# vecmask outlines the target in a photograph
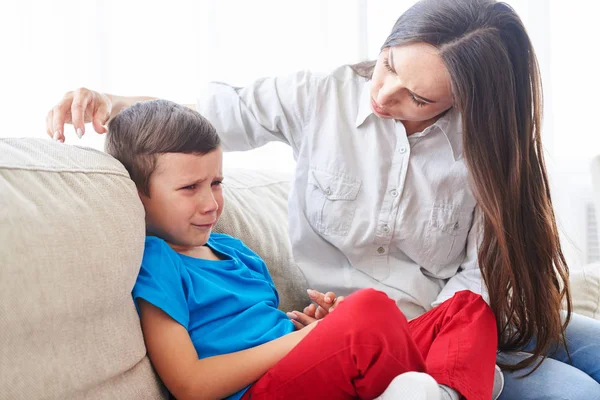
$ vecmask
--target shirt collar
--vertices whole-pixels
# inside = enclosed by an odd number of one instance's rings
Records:
[[[356,128],[360,127],[364,122],[373,112],[371,106],[371,97],[370,92],[371,86],[371,82],[369,79],[363,86],[361,94],[359,100],[359,106],[356,121]]]
[[[459,160],[462,156],[463,152],[462,136],[462,120],[459,112],[452,108],[434,124],[427,128],[422,132],[413,134],[415,137],[424,136],[431,132],[434,129],[439,128],[446,138],[453,155],[455,161]],[[363,86],[359,101],[359,105],[356,120],[356,128],[360,127],[373,112],[371,106],[371,97],[370,93],[371,85],[371,81],[367,81]]]
[[[462,158],[463,152],[462,118],[460,113],[453,108],[452,108],[441,118],[436,123],[427,129],[437,126],[443,133],[447,140],[453,154],[454,160],[457,161]]]

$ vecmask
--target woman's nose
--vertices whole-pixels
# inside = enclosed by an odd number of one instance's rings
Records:
[[[394,104],[395,100],[396,88],[389,85],[384,84],[378,91],[377,99],[377,103],[381,106],[390,106]]]

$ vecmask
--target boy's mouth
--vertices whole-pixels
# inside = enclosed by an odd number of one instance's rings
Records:
[[[207,224],[192,224],[195,228],[203,230],[207,230],[212,229],[212,228],[216,222],[215,220],[214,222]]]

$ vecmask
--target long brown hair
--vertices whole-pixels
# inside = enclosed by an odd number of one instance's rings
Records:
[[[415,4],[398,19],[382,48],[411,43],[424,42],[436,47],[450,74],[455,106],[462,116],[464,153],[475,195],[484,215],[482,239],[478,254],[479,264],[489,294],[490,304],[496,316],[500,350],[518,350],[535,341],[532,356],[515,365],[501,365],[507,370],[517,370],[537,363],[536,369],[547,354],[565,343],[564,330],[570,319],[572,306],[568,283],[569,271],[560,245],[541,142],[542,89],[536,56],[526,31],[520,19],[509,5],[491,0],[424,0]],[[371,78],[375,61],[352,65],[359,75]],[[560,318],[563,304],[566,309],[566,319]]]

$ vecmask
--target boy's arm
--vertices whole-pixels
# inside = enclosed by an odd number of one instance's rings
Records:
[[[147,350],[154,367],[166,386],[177,399],[211,399],[224,398],[242,389],[257,380],[295,347],[316,324],[312,324],[308,327],[259,346],[238,352],[198,360],[197,353],[186,329],[158,308],[140,298],[138,302],[140,310],[142,327]]]

